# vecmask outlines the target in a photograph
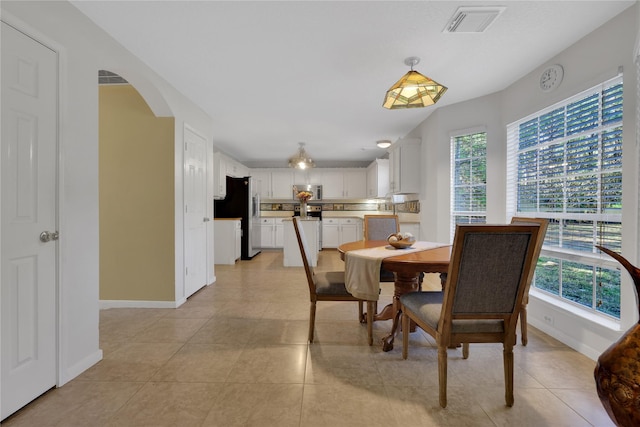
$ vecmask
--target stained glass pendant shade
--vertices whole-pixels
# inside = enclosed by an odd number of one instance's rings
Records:
[[[419,63],[420,59],[416,57],[411,57],[404,60],[405,64],[411,66],[411,70],[407,73],[387,91],[386,96],[383,103],[383,107],[390,109],[421,108],[435,104],[446,91],[446,87],[423,75],[413,70],[413,66]]]

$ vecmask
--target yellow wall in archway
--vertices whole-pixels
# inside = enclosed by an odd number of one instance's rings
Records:
[[[154,115],[138,92],[130,85],[100,85],[99,90],[99,210],[100,232],[100,300],[175,301],[175,264],[174,165],[174,118],[159,118]]]

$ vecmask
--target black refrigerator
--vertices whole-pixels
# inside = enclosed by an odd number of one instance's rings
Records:
[[[260,205],[259,196],[254,188],[251,177],[236,178],[228,176],[226,178],[226,198],[214,201],[214,218],[241,218],[241,227],[242,231],[241,246],[241,260],[250,260],[261,252],[253,245],[257,240],[253,233],[257,231],[254,224],[259,221],[260,211]]]

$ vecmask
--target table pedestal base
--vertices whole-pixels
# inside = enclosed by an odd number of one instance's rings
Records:
[[[383,351],[387,352],[393,349],[393,344],[397,330],[398,330],[400,306],[399,298],[406,293],[417,291],[419,287],[419,273],[408,273],[396,272],[395,289],[392,303],[385,308],[387,311],[388,317],[384,320],[394,319],[393,326],[391,332],[382,339],[383,343]],[[411,327],[411,331],[415,331],[415,323]]]

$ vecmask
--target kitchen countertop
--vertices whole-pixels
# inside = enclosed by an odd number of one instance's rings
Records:
[[[235,220],[242,220],[242,218],[241,217],[237,217],[235,218],[214,218],[215,221],[222,220],[220,221]]]
[[[320,219],[316,217],[309,217],[303,218],[297,217],[302,221],[320,221]],[[284,221],[292,221],[293,219],[293,217],[288,217],[283,220]]]

